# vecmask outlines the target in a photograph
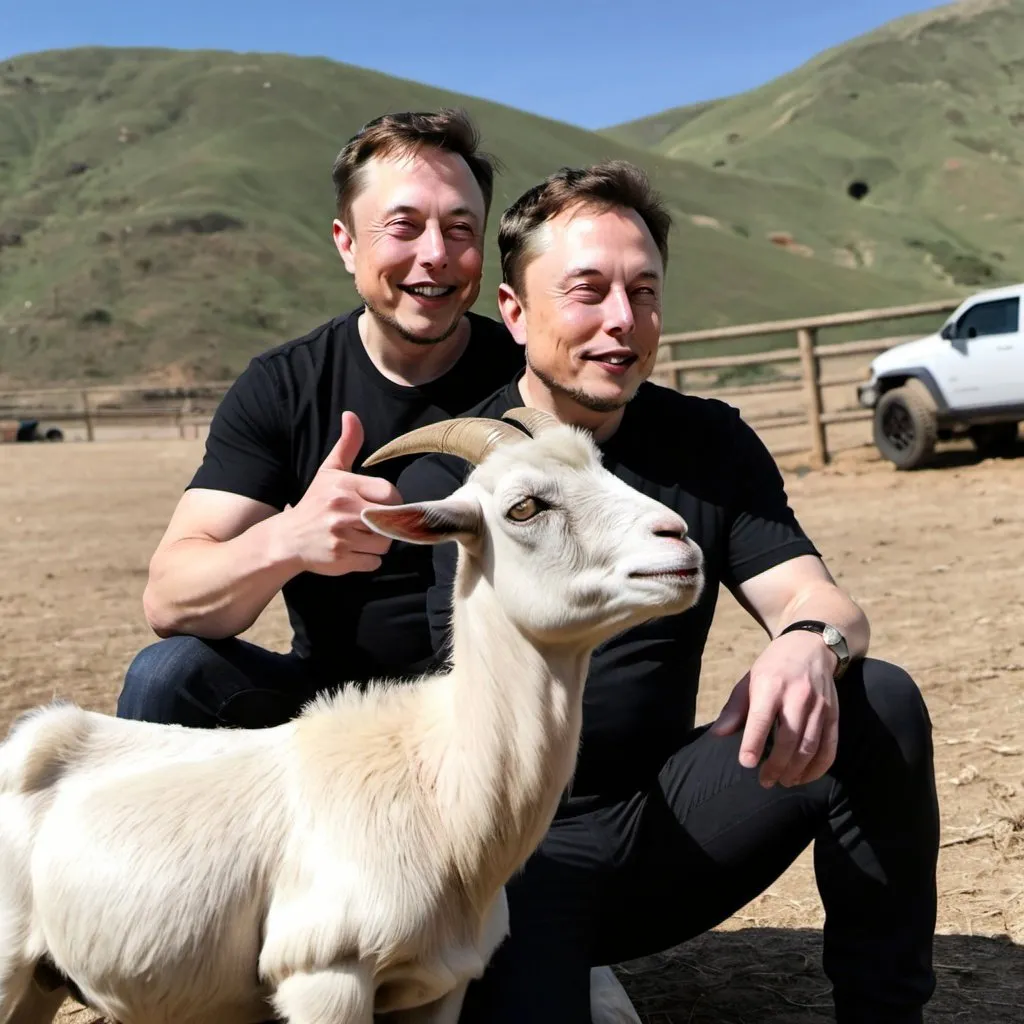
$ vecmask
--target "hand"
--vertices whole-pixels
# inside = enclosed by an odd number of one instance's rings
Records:
[[[353,572],[372,572],[380,566],[382,557],[390,547],[391,540],[369,529],[360,518],[362,509],[376,505],[401,503],[402,497],[388,480],[351,473],[351,467],[364,441],[364,432],[358,417],[352,412],[343,412],[340,439],[324,460],[300,501],[282,515],[282,533],[284,544],[305,570],[324,575],[335,576]]]
[[[777,782],[788,787],[808,783],[822,776],[834,762],[838,741],[838,700],[833,675],[837,662],[836,656],[817,635],[805,632],[793,632],[776,638],[760,655],[747,674],[736,686],[712,729],[713,734],[725,736],[734,733],[745,723],[739,758],[743,767],[757,767],[774,723],[777,727],[772,752],[761,767],[759,782],[768,789]]]

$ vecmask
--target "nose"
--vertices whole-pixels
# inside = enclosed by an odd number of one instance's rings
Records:
[[[430,268],[444,268],[447,263],[447,252],[443,233],[438,224],[428,224],[421,236],[420,261],[423,266]]]
[[[655,536],[683,541],[687,537],[688,529],[686,521],[679,515],[666,510],[657,514],[656,518],[652,520],[651,529]]]
[[[614,287],[608,293],[606,300],[606,330],[609,335],[617,337],[630,334],[634,331],[635,323],[632,306],[628,296],[622,288]]]

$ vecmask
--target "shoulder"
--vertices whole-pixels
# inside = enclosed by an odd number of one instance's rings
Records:
[[[751,429],[743,420],[737,408],[719,399],[682,393],[674,389],[648,381],[641,386],[629,408],[630,417],[640,429],[658,429],[664,432],[668,427],[701,433],[702,442],[732,441]]]
[[[486,361],[488,365],[509,375],[525,364],[525,349],[517,343],[503,322],[474,312],[467,312],[467,318],[471,326],[470,345],[472,350]]]
[[[513,346],[519,348],[503,321],[469,310],[466,315],[471,327],[471,337],[476,341],[494,340],[503,343],[507,342]]]
[[[257,369],[277,379],[303,377],[324,367],[336,353],[344,349],[346,335],[352,318],[361,311],[357,309],[339,315],[313,328],[304,334],[285,341],[255,356],[250,363],[250,369]]]

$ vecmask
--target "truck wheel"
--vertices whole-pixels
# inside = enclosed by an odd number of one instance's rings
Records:
[[[932,455],[937,437],[935,403],[926,387],[917,379],[910,379],[905,384],[884,393],[876,404],[874,419],[874,440],[879,452],[900,470],[914,469],[926,464]]]
[[[969,428],[968,433],[976,450],[982,455],[991,456],[1007,456],[1013,453],[1018,438],[1018,425],[1015,421],[1006,423],[977,424]]]

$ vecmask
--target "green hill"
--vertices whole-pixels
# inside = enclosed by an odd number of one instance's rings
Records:
[[[837,196],[867,189],[860,203],[944,226],[949,243],[907,230],[905,240],[952,280],[969,285],[1024,278],[1024,211],[1019,203],[1024,185],[1024,0],[965,0],[901,19],[821,55],[800,68],[756,90],[699,107],[681,107],[606,130],[609,137],[727,173],[818,188]]]
[[[0,378],[9,383],[89,379],[175,381],[229,377],[254,353],[304,331],[358,301],[329,239],[333,204],[329,167],[339,147],[362,123],[386,110],[463,105],[480,124],[485,145],[506,167],[497,184],[480,312],[493,312],[498,277],[495,240],[498,213],[525,188],[559,166],[625,156],[647,166],[676,216],[665,316],[668,331],[927,299],[957,292],[926,251],[907,244],[909,238],[978,258],[958,234],[934,216],[850,198],[815,181],[767,180],[752,167],[724,171],[702,154],[691,160],[642,150],[615,139],[505,107],[325,60],[261,54],[87,48],[25,55],[0,63]],[[725,103],[708,106],[691,124],[719,117]]]

